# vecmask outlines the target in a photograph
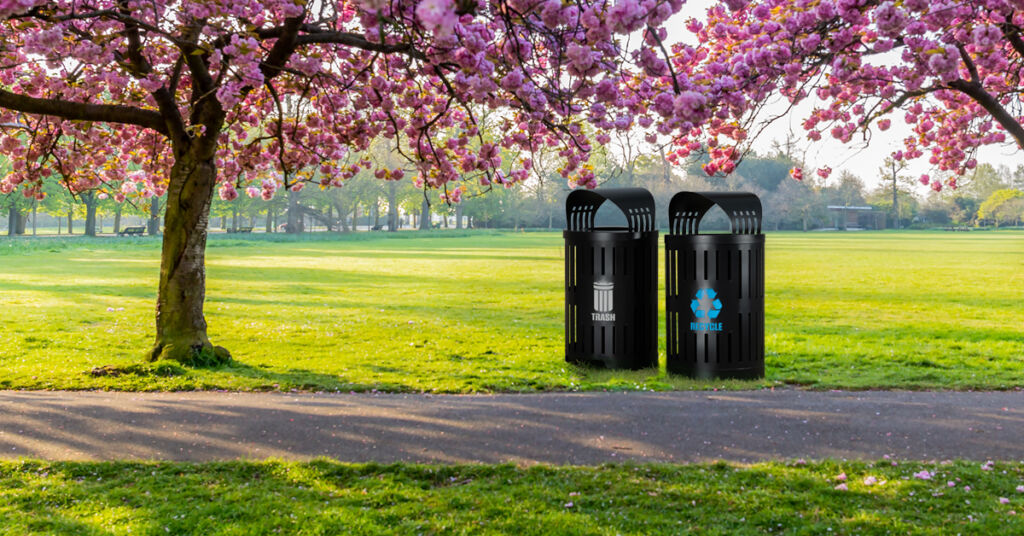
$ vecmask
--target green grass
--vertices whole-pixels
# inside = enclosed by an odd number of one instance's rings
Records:
[[[664,375],[664,371],[616,372],[582,370],[563,362],[563,260],[560,233],[406,233],[397,234],[313,235],[297,240],[285,236],[212,237],[209,247],[207,313],[212,341],[231,349],[237,362],[218,369],[188,370],[168,364],[122,368],[141,361],[152,340],[159,240],[148,238],[0,239],[0,294],[4,324],[0,347],[0,388],[108,389],[367,390],[457,392],[564,389],[747,388],[785,383],[821,388],[912,388],[1003,389],[1024,386],[1024,232],[955,233],[929,232],[770,234],[767,239],[767,380],[755,382],[697,382]],[[122,367],[120,375],[93,376],[88,371],[104,366]]]
[[[484,466],[353,465],[320,460],[306,463],[250,462],[191,464],[157,462],[76,463],[0,462],[0,535],[55,534],[96,535],[147,534],[352,534],[740,534],[1024,534],[1024,494],[1014,489],[1024,482],[1024,464],[997,463],[987,472],[977,463],[908,464],[827,462],[807,465],[776,463],[741,466],[724,464],[678,465],[621,465],[579,468]],[[845,473],[847,490],[836,490],[839,475]],[[930,481],[913,476],[928,470]],[[878,483],[867,485],[868,476]]]

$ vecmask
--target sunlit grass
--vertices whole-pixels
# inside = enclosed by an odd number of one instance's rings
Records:
[[[662,371],[587,371],[563,363],[563,244],[559,233],[434,233],[429,235],[368,233],[339,238],[317,235],[296,241],[284,237],[212,238],[209,249],[207,311],[212,341],[232,350],[236,363],[213,371],[139,367],[118,376],[95,376],[85,373],[95,367],[139,363],[150,344],[160,241],[147,238],[0,240],[0,303],[4,304],[0,344],[0,387],[19,388],[392,390],[457,392],[554,389],[733,388],[793,383],[822,388],[1008,388],[1024,385],[1024,234],[1017,232],[925,233],[771,234],[767,240],[766,330],[767,379],[755,382],[698,382],[666,376]]]
[[[746,466],[723,464],[665,465],[611,465],[596,467],[445,466],[349,464],[320,460],[306,463],[242,462],[195,464],[156,462],[76,463],[0,462],[0,535],[57,534],[497,534],[704,534],[727,535],[764,534],[1024,534],[1024,494],[1016,489],[1024,482],[1024,464],[998,463],[983,471],[980,464],[966,462],[929,464],[882,462],[769,463]]]

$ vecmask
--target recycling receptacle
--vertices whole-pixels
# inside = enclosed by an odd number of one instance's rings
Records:
[[[592,190],[575,190],[566,199],[567,228],[564,232],[565,246],[565,292],[566,362],[617,369],[639,369],[657,366],[657,231],[654,227],[654,199],[647,190],[640,188],[611,188]],[[596,227],[595,222],[598,209],[608,200],[625,215],[626,227]]]
[[[764,238],[761,230],[762,206],[756,195],[743,192],[680,192],[671,199],[669,210],[669,233],[665,237],[666,273],[666,334],[667,372],[700,378],[760,378],[764,376]],[[731,233],[699,234],[700,222],[714,205],[720,206],[730,220]]]

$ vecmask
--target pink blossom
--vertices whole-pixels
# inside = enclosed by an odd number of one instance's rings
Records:
[[[878,481],[876,477],[872,476],[866,476],[863,481],[864,485],[869,486],[875,485]]]
[[[834,487],[835,490],[842,491],[848,491],[848,485],[845,483],[840,483]]]
[[[1008,498],[1004,497],[1000,497],[999,499],[999,503],[1002,504],[1009,504],[1010,502],[1010,500]]]
[[[458,22],[458,17],[455,12],[455,6],[453,0],[422,0],[417,3],[415,11],[418,18],[425,27],[440,37],[444,37],[450,35]]]
[[[841,473],[835,477],[835,480],[840,481],[845,481],[847,480],[847,476],[845,472]]]
[[[931,480],[934,474],[926,470],[921,470],[921,471],[914,473],[912,477],[923,480]]]
[[[219,191],[219,195],[222,200],[229,201],[233,201],[238,197],[238,193],[235,188],[233,184],[229,183],[223,183]]]

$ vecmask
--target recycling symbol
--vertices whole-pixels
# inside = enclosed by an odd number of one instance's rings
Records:
[[[722,304],[714,290],[710,289],[702,289],[697,291],[695,299],[691,300],[690,307],[694,314],[698,318],[703,318],[716,319],[719,315],[722,308]]]

